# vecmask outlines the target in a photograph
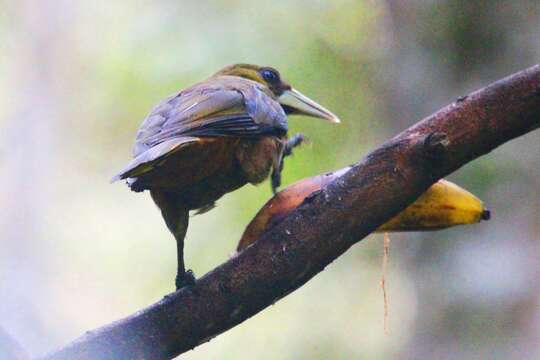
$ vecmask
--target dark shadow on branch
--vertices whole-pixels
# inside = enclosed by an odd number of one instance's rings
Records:
[[[48,360],[73,359],[168,359],[187,351],[242,322],[301,286],[352,246],[411,203],[437,180],[507,141],[540,127],[540,66],[537,65],[495,83],[470,95],[463,97],[388,141],[367,156],[349,171],[315,195],[311,196],[282,222],[241,253],[199,279],[193,288],[185,288],[126,318],[88,333],[61,349],[42,358]]]

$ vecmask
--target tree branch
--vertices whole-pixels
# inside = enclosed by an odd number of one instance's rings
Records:
[[[48,360],[71,359],[169,359],[190,349],[237,325],[288,294],[304,284],[352,246],[411,203],[437,180],[507,141],[540,127],[540,64],[506,78],[458,100],[393,138],[368,155],[348,172],[319,192],[307,198],[301,206],[247,249],[199,279],[193,288],[185,288],[126,318],[86,334],[71,344],[43,358]]]

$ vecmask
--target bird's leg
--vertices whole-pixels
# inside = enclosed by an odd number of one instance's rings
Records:
[[[195,277],[192,270],[187,270],[186,272],[184,261],[184,241],[188,226],[189,216],[189,211],[186,209],[176,214],[175,219],[172,219],[173,223],[172,226],[167,225],[174,236],[177,244],[177,274],[175,280],[176,291],[177,290],[185,286],[189,286],[195,284]]]
[[[184,241],[188,227],[189,217],[189,209],[185,206],[183,204],[176,194],[157,190],[151,190],[151,194],[154,201],[160,209],[163,217],[168,228],[175,238],[177,245],[177,273],[175,283],[177,290],[185,286],[193,285],[195,281],[194,273],[190,270],[186,271],[185,269],[183,252],[184,248]]]
[[[281,184],[281,173],[283,169],[284,165],[284,161],[285,157],[291,155],[294,148],[302,144],[307,138],[302,134],[296,134],[289,138],[284,147],[283,153],[279,161],[279,166],[273,169],[271,176],[271,184],[273,193],[275,194],[277,189]]]

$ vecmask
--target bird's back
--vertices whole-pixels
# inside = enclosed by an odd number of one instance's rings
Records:
[[[259,183],[267,177],[271,168],[279,163],[282,149],[282,139],[287,129],[286,116],[281,106],[264,87],[253,81],[232,76],[218,76],[206,80],[165,99],[154,108],[143,122],[137,134],[133,152],[135,158],[116,178],[129,178],[128,183],[135,192],[150,189],[159,189],[180,194],[192,209],[208,205],[226,193],[235,190],[248,182]]]

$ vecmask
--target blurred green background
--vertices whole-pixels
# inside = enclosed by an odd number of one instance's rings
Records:
[[[149,195],[132,193],[122,184],[109,185],[108,179],[128,162],[135,131],[146,114],[161,98],[208,76],[229,63],[244,62],[275,66],[299,90],[335,112],[343,120],[339,127],[302,117],[290,119],[291,133],[303,132],[313,141],[287,160],[284,183],[348,165],[391,136],[470,91],[540,61],[540,4],[536,0],[500,1],[367,1],[144,1],[0,0],[0,287],[0,325],[13,335],[34,355],[46,353],[89,330],[132,313],[171,292],[176,264],[175,245]],[[387,281],[389,296],[389,334],[383,331],[383,302],[380,284],[383,235],[374,235],[362,241],[305,286],[239,326],[182,356],[186,359],[427,359],[538,359],[540,339],[540,152],[538,131],[514,141],[459,170],[449,178],[480,196],[494,212],[492,222],[433,233],[393,234]],[[256,187],[249,185],[219,201],[217,209],[192,219],[186,246],[186,261],[199,277],[228,258],[248,221],[271,195],[268,182]]]

